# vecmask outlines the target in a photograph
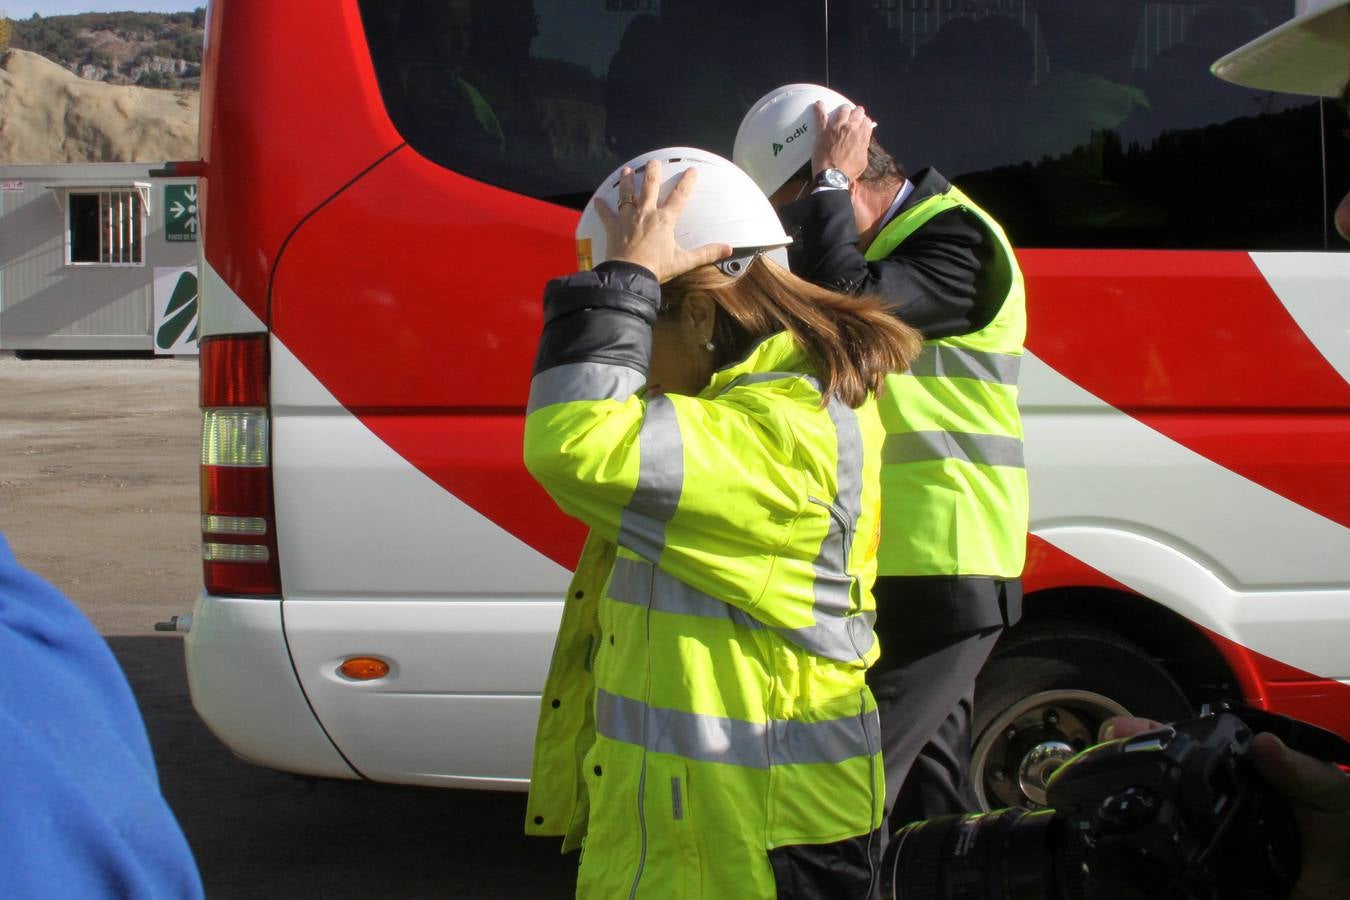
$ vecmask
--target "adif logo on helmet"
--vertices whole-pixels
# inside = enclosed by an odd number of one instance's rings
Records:
[[[812,140],[799,140],[813,131],[815,124],[815,102],[823,101],[827,114],[845,105],[853,105],[846,97],[826,87],[805,83],[795,83],[774,89],[755,102],[742,120],[734,142],[733,161],[746,172],[766,195],[772,195],[796,172],[811,160]]]
[[[685,169],[697,168],[699,177],[677,223],[674,236],[681,247],[691,249],[710,243],[727,243],[733,248],[732,256],[715,264],[727,275],[742,275],[756,255],[763,253],[786,270],[788,265],[785,247],[791,242],[766,196],[744,172],[724,158],[708,151],[683,146],[650,151],[623,164],[635,170],[634,187],[640,192],[646,163],[654,159],[661,161],[661,183],[657,198],[664,201]],[[621,166],[602,181],[585,208],[576,230],[579,263],[587,256],[592,266],[608,260],[608,235],[594,205],[597,197],[617,210]]]
[[[772,143],[773,152],[773,156],[777,157],[784,148],[785,145],[791,143],[798,138],[806,134],[810,130],[807,124],[803,123],[797,127],[793,133],[786,136],[781,144],[776,142]]]

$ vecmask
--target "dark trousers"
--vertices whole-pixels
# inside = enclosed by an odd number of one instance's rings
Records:
[[[1004,628],[1020,618],[1020,582],[984,578],[878,578],[876,590],[881,657],[868,679],[878,705],[887,791],[888,835],[907,822],[976,810],[978,804],[970,774],[975,680]]]
[[[778,900],[870,900],[879,884],[881,851],[886,828],[884,824],[876,832],[835,843],[820,845],[795,845],[776,848],[768,853],[775,880]]]
[[[911,821],[976,810],[978,802],[969,776],[975,680],[1003,628],[999,627],[947,637],[931,646],[909,646],[892,651],[883,646],[883,653],[891,657],[892,664],[870,680],[878,706],[887,792],[887,808],[891,831]]]

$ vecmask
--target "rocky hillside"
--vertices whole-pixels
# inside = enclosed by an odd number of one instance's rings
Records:
[[[70,162],[152,162],[196,158],[199,96],[195,91],[162,90],[89,81],[37,54],[15,49],[0,55],[0,163],[36,164]]]
[[[142,87],[195,89],[199,81],[205,18],[205,8],[179,13],[92,13],[11,20],[10,46],[41,55],[86,79],[122,85],[134,84]]]

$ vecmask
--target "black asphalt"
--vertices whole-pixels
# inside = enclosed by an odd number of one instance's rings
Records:
[[[557,840],[526,838],[522,832],[524,794],[442,790],[299,778],[256,767],[233,756],[195,716],[188,697],[181,639],[175,636],[109,637],[138,698],[155,752],[163,791],[180,822],[197,859],[208,898],[270,898],[340,900],[351,898],[468,898],[472,900],[571,898],[574,889],[576,855],[561,856]]]

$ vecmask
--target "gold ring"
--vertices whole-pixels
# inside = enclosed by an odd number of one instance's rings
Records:
[[[617,208],[621,209],[626,205],[631,205],[636,206],[634,197],[630,196],[625,196],[620,198]]]

